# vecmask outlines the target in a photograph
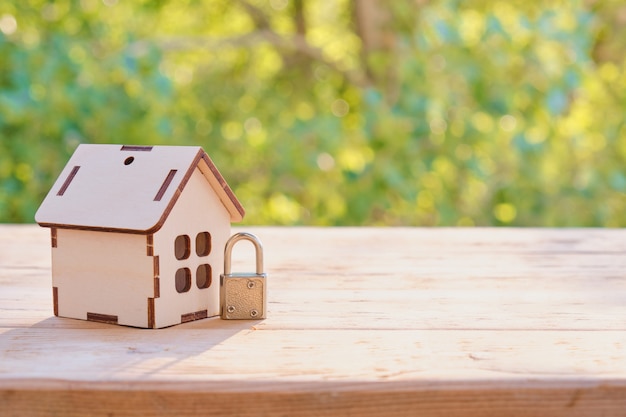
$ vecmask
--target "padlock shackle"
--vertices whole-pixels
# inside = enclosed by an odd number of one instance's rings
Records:
[[[244,232],[239,232],[230,237],[226,243],[224,253],[224,274],[231,274],[231,260],[232,250],[235,244],[241,240],[248,240],[254,245],[256,256],[256,274],[263,274],[263,247],[261,242],[255,235]]]

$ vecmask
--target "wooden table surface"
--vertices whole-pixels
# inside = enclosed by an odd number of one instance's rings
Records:
[[[288,228],[235,228],[256,233],[264,242],[269,283],[268,319],[261,321],[224,321],[212,318],[159,330],[146,330],[53,317],[48,230],[32,225],[0,225],[0,416],[266,416],[617,416],[626,414],[626,231],[591,229],[540,229]],[[241,244],[235,249],[234,271],[253,270],[252,245]]]

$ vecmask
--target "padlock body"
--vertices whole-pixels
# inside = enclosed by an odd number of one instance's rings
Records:
[[[221,319],[246,319],[250,320],[266,318],[266,312],[267,298],[266,294],[267,288],[266,284],[267,276],[265,273],[261,274],[251,273],[232,273],[220,275],[221,313]]]

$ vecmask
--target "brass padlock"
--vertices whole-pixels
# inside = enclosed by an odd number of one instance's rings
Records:
[[[266,307],[267,303],[266,294],[266,280],[267,276],[263,271],[263,248],[259,238],[249,233],[237,233],[230,238],[225,245],[224,262],[224,272],[220,277],[221,319],[266,319]],[[231,273],[231,256],[233,247],[239,240],[248,240],[254,245],[256,254],[256,273]]]

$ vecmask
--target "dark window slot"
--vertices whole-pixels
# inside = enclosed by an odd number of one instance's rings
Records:
[[[196,273],[196,282],[198,289],[202,289],[210,287],[212,282],[212,269],[211,265],[207,264],[202,264],[197,267]]]
[[[202,232],[197,234],[196,239],[196,254],[200,257],[206,256],[210,254],[211,250],[211,236],[209,232]]]
[[[174,244],[174,250],[175,256],[177,260],[183,260],[189,258],[191,250],[190,249],[190,237],[187,235],[180,235],[176,237]]]
[[[144,146],[128,145],[124,145],[121,147],[121,151],[144,151],[148,152],[152,150],[153,147],[151,146]]]
[[[181,268],[176,271],[175,278],[175,288],[178,293],[184,293],[189,291],[191,287],[191,271],[187,268]]]
[[[177,171],[178,170],[170,170],[170,171],[161,186],[156,195],[154,199],[154,201],[160,201],[167,190],[167,189],[171,183]]]
[[[57,193],[57,196],[63,196],[70,184],[73,180],[77,173],[80,168],[80,166],[74,166],[72,170],[66,179]]]

